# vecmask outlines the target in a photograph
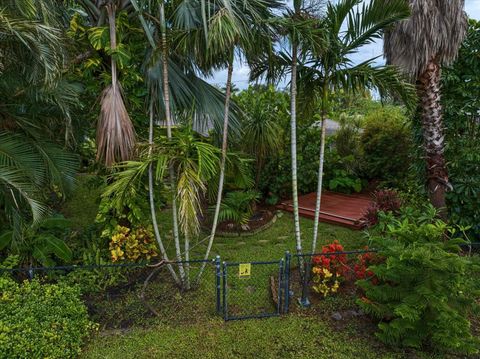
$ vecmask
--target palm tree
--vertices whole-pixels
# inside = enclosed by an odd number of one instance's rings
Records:
[[[464,10],[464,0],[443,1],[439,0],[409,0],[412,15],[409,19],[402,21],[385,33],[384,50],[388,63],[398,66],[416,82],[418,94],[420,99],[419,110],[423,135],[424,148],[426,159],[427,187],[431,203],[437,208],[442,210],[442,215],[446,216],[445,192],[450,186],[444,154],[445,144],[443,129],[442,109],[440,100],[441,92],[440,88],[441,66],[451,64],[456,57],[467,30],[467,18]]]
[[[220,91],[199,77],[197,73],[198,67],[191,58],[178,50],[176,34],[184,30],[180,25],[187,23],[189,18],[202,19],[201,7],[187,5],[188,1],[174,2],[164,1],[146,4],[135,0],[115,1],[118,11],[125,11],[131,16],[137,14],[151,48],[146,50],[145,69],[145,77],[149,96],[147,100],[150,114],[149,139],[150,145],[154,145],[154,122],[164,122],[167,129],[167,136],[174,137],[172,129],[174,122],[178,123],[179,116],[194,109],[194,115],[191,124],[198,128],[204,128],[205,123],[214,125],[216,129],[220,128],[223,118],[223,110],[224,96]],[[177,260],[181,262],[183,258],[180,242],[180,237],[182,218],[182,200],[178,194],[180,179],[175,179],[175,173],[171,173],[170,187],[172,191],[173,219],[173,229]],[[149,170],[149,199],[155,236],[162,254],[162,258],[168,260],[167,256],[156,218],[153,175],[156,170],[157,164],[150,161]],[[107,16],[102,0],[81,0],[81,4],[88,14],[90,25],[103,25]],[[173,268],[168,266],[179,285],[186,285],[184,280],[188,278],[181,263],[179,266],[180,278],[174,273]],[[236,111],[229,113],[229,125],[236,133],[239,126]],[[188,260],[189,246],[189,233],[185,233],[185,255]],[[177,209],[177,198],[180,202]],[[197,22],[194,26],[201,27]],[[183,6],[185,11],[180,11]]]
[[[226,166],[228,139],[228,134],[231,100],[232,78],[235,55],[237,51],[247,57],[258,53],[258,44],[265,44],[265,37],[270,35],[271,28],[267,23],[273,16],[272,10],[280,8],[280,3],[276,0],[229,0],[214,10],[208,23],[206,36],[207,48],[205,55],[207,67],[217,67],[219,62],[227,64],[227,75],[225,95],[224,118],[222,136],[222,152],[216,204],[213,216],[213,221],[210,236],[204,258],[208,259],[214,240],[221,208]],[[200,278],[205,266],[202,266],[198,276]]]
[[[110,36],[111,60],[111,85],[104,89],[101,99],[101,111],[97,126],[97,160],[102,159],[107,167],[118,161],[124,161],[129,159],[135,144],[135,132],[124,103],[120,85],[118,79],[117,66],[115,57],[116,43],[116,25],[115,27],[117,5],[115,0],[109,0],[105,5],[107,10]]]
[[[214,146],[206,142],[193,133],[192,128],[184,127],[175,131],[175,137],[161,136],[150,142],[145,150],[141,151],[138,161],[128,161],[118,165],[119,171],[114,174],[112,183],[103,195],[108,196],[120,207],[127,193],[135,192],[143,183],[147,174],[149,183],[154,181],[170,183],[173,171],[176,180],[174,196],[178,205],[178,224],[185,240],[185,246],[181,254],[188,258],[190,249],[188,240],[197,236],[200,228],[199,220],[201,197],[206,190],[205,183],[218,174],[218,163],[220,159],[220,150]],[[179,272],[179,278],[171,265],[169,268],[176,283],[186,289],[190,289],[189,268],[188,263]],[[168,260],[167,254],[161,241],[160,247],[162,258]]]
[[[320,26],[320,12],[324,1],[293,0],[293,9],[288,9],[284,15],[274,20],[279,33],[283,35],[280,43],[286,39],[291,47],[291,53],[281,51],[275,54],[272,50],[258,57],[252,65],[251,79],[255,79],[264,76],[269,81],[280,81],[286,74],[290,73],[290,111],[292,190],[296,250],[299,255],[302,251],[302,243],[299,214],[297,168],[297,141],[296,137],[297,117],[297,84],[298,58],[299,54],[315,53],[320,54],[326,44],[323,30]]]
[[[308,56],[302,59],[303,67],[299,70],[301,81],[301,94],[304,101],[303,105],[307,112],[319,102],[321,125],[321,137],[320,154],[312,249],[312,253],[316,251],[323,180],[323,172],[325,141],[325,122],[329,108],[329,94],[336,90],[341,90],[352,93],[360,93],[368,89],[378,89],[382,94],[399,97],[408,105],[412,104],[415,98],[413,89],[398,71],[392,66],[373,66],[375,58],[369,59],[359,64],[352,64],[351,57],[363,46],[380,38],[384,30],[397,21],[406,18],[409,14],[409,9],[404,0],[373,0],[369,3],[364,3],[360,8],[358,0],[342,0],[334,4],[329,3],[322,24],[327,34],[328,44],[325,50],[318,56]]]
[[[37,223],[50,212],[46,204],[46,189],[56,186],[63,192],[72,184],[77,165],[76,158],[56,145],[49,138],[58,138],[58,133],[52,133],[51,128],[57,128],[65,132],[65,140],[68,140],[68,121],[71,107],[78,105],[78,90],[60,77],[64,62],[64,49],[62,45],[62,38],[60,12],[53,2],[47,0],[39,1],[28,0],[20,2],[7,2],[0,10],[0,99],[0,209],[1,215],[7,218],[14,231],[14,238],[18,239],[23,228],[33,223]]]

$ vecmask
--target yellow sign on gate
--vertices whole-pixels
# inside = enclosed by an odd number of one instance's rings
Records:
[[[239,264],[239,278],[249,278],[251,274],[251,263],[243,263]]]

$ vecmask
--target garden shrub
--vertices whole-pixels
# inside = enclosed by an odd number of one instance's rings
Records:
[[[148,261],[153,257],[158,256],[159,252],[157,248],[153,233],[151,228],[138,227],[132,230],[130,228],[123,226],[117,226],[111,238],[109,247],[111,255],[112,262],[121,261],[138,262],[144,260]]]
[[[382,190],[378,190],[373,193],[373,200],[371,204],[367,209],[363,216],[363,220],[367,226],[372,226],[378,224],[379,214],[381,212],[393,212],[394,214],[398,213],[403,203],[397,191],[390,189],[384,189]]]
[[[355,258],[348,258],[344,251],[344,247],[340,244],[338,240],[334,240],[333,242],[322,247],[321,254],[317,255],[312,258],[312,280],[313,284],[312,287],[313,291],[320,294],[324,297],[337,293],[338,290],[344,283],[367,278],[371,280],[377,281],[372,271],[368,269],[369,266],[379,261],[378,256],[367,247],[364,248],[365,252],[360,254]]]
[[[452,66],[446,67],[442,77],[442,103],[444,110],[444,119],[446,142],[446,149],[445,156],[448,164],[449,178],[453,189],[447,192],[447,204],[451,221],[459,225],[471,227],[468,233],[480,241],[480,115],[478,111],[480,107],[480,97],[478,91],[480,80],[480,61],[478,61],[478,54],[480,47],[480,22],[470,18],[467,36],[460,49],[458,58]]]
[[[361,136],[361,145],[364,158],[365,174],[369,179],[376,179],[395,184],[404,177],[410,166],[410,155],[412,152],[412,134],[405,117],[400,109],[395,107],[385,107],[366,115],[364,129]]]
[[[344,275],[346,267],[347,257],[345,254],[337,254],[325,255],[328,253],[343,252],[344,248],[336,239],[333,243],[322,247],[322,253],[326,254],[312,257],[313,266],[312,270],[313,276],[313,284],[312,288],[315,292],[323,295],[323,297],[337,292]]]
[[[87,309],[81,300],[78,288],[57,284],[42,284],[36,280],[19,284],[11,279],[5,277],[0,279],[0,358],[72,358],[77,356],[81,351],[83,340],[89,336],[97,327],[88,319]]]
[[[320,131],[318,128],[309,126],[299,126],[297,133],[297,153],[298,169],[297,167],[298,189],[299,193],[307,193],[316,191],[319,160],[320,136]],[[285,144],[285,150],[278,154],[276,158],[269,159],[264,167],[260,177],[259,188],[262,193],[273,199],[278,199],[289,197],[291,193],[291,165],[290,138]],[[269,203],[275,204],[273,200]]]
[[[447,238],[456,231],[440,220],[435,219],[436,211],[430,208],[419,211],[410,208],[402,212],[400,218],[395,218],[392,213],[382,216],[379,227],[382,233],[371,237],[372,243],[383,261],[367,268],[374,274],[376,280],[367,279],[356,282],[365,292],[364,296],[357,301],[362,309],[380,320],[377,335],[386,344],[417,348],[430,348],[438,351],[468,353],[476,353],[478,349],[478,340],[471,334],[469,316],[475,308],[479,292],[470,279],[474,267],[468,257],[461,257],[459,244],[464,240]]]

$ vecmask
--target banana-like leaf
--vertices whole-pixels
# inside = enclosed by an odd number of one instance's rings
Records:
[[[72,260],[73,256],[72,250],[68,247],[64,241],[56,237],[52,236],[45,236],[45,250],[52,253],[57,257],[61,259],[66,262],[70,262]]]
[[[13,231],[8,231],[0,235],[0,250],[2,250],[8,246],[11,242],[13,238]]]

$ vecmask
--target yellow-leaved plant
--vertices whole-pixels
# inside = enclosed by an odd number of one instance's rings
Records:
[[[154,239],[153,231],[149,228],[139,227],[133,229],[123,226],[118,225],[112,235],[109,247],[112,261],[114,262],[121,261],[138,262],[144,260],[149,260],[154,257],[158,256],[158,251]]]

